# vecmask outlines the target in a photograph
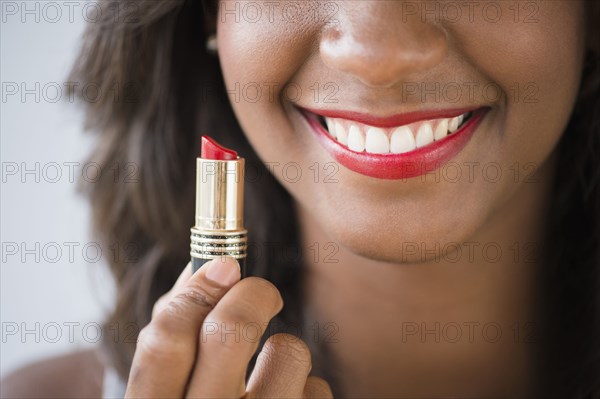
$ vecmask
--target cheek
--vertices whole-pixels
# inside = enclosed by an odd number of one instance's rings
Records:
[[[318,6],[315,1],[291,2],[255,2],[223,1],[220,5],[217,28],[220,61],[229,98],[238,119],[248,139],[264,162],[280,163],[294,158],[294,151],[301,151],[297,146],[290,145],[289,134],[292,128],[281,101],[282,94],[296,96],[293,87],[286,87],[301,67],[309,54],[320,26],[320,18],[315,13]],[[310,95],[306,89],[300,95]]]
[[[458,27],[453,33],[463,48],[465,56],[471,59],[481,73],[494,83],[485,92],[488,100],[500,98],[505,112],[503,124],[496,125],[508,154],[512,154],[514,161],[534,162],[538,165],[546,159],[560,137],[569,119],[577,95],[584,55],[584,31],[580,28],[583,24],[584,5],[580,1],[558,2],[500,2],[503,19],[497,23],[484,22]],[[483,40],[473,40],[468,37],[479,37]]]

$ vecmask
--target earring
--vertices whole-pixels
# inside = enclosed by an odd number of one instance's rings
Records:
[[[218,46],[217,39],[215,34],[212,34],[207,38],[206,43],[206,49],[208,53],[215,54],[218,52]]]

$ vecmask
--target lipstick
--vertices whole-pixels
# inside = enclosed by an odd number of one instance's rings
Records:
[[[245,276],[247,248],[247,231],[243,226],[244,166],[244,158],[239,157],[235,151],[225,148],[208,136],[202,136],[201,143],[201,155],[197,158],[195,226],[191,228],[191,240],[190,253],[193,272],[197,271],[202,265],[212,259],[227,255],[236,258],[240,265],[242,277]]]

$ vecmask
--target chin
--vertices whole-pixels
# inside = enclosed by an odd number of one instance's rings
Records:
[[[337,213],[335,217],[322,217],[326,212],[321,212],[317,215],[313,215],[319,222],[320,226],[328,240],[339,245],[340,252],[347,251],[352,255],[360,257],[368,261],[396,264],[419,264],[441,261],[446,257],[451,261],[456,261],[457,257],[466,254],[460,246],[472,236],[477,227],[479,218],[474,215],[461,215],[460,221],[454,214],[442,214],[430,215],[432,218],[426,222],[403,215],[401,208],[392,214],[388,213],[381,213],[376,218],[372,213],[368,215],[364,212]]]

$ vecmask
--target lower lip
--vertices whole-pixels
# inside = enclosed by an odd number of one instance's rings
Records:
[[[489,108],[482,108],[473,111],[470,119],[457,131],[449,135],[444,139],[403,154],[373,154],[365,152],[356,152],[349,149],[330,136],[328,132],[321,125],[315,116],[309,115],[301,110],[302,114],[313,129],[322,145],[340,164],[353,171],[366,176],[382,179],[394,180],[412,178],[426,174],[440,167],[449,161],[461,151],[467,144]]]

